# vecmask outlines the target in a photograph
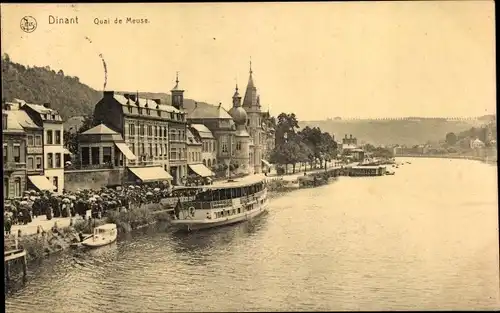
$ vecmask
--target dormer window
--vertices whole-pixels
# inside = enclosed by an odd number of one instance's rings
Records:
[[[53,113],[52,115],[52,119],[55,120],[56,118],[56,117]]]

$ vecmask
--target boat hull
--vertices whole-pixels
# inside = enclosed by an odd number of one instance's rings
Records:
[[[175,220],[171,221],[171,225],[177,230],[184,231],[190,231],[207,229],[225,226],[242,222],[249,220],[258,216],[267,211],[267,204],[249,212],[243,213],[229,217],[216,219],[217,220]]]
[[[116,241],[117,237],[115,235],[114,237],[108,238],[100,238],[97,240],[93,240],[93,237],[85,239],[85,240],[81,242],[81,245],[88,248],[96,248],[104,246],[111,244]]]

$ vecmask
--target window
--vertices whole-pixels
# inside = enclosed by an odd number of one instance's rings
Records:
[[[131,123],[130,125],[129,123],[129,136],[134,136],[135,134],[135,125]]]
[[[170,155],[170,159],[172,160],[176,160],[177,158],[177,149],[175,148],[171,148]]]
[[[34,161],[33,157],[28,157],[27,160],[28,161],[27,164],[28,162],[27,166],[28,164],[28,169],[34,169]]]
[[[144,143],[141,143],[140,150],[140,155],[144,155],[145,154],[145,150]]]
[[[14,197],[20,197],[22,193],[21,186],[21,178],[17,177],[14,181]]]
[[[133,143],[130,144],[130,150],[135,154],[133,155],[137,155],[137,151],[135,151],[135,144]]]
[[[142,123],[140,126],[140,135],[143,136],[144,136],[144,131],[145,133],[144,126]]]
[[[163,156],[163,145],[160,144],[160,156]]]
[[[29,135],[27,136],[28,142],[28,146],[32,146],[36,145],[34,143],[34,137],[33,135]]]
[[[132,107],[130,106],[128,106],[128,113],[132,113]]]
[[[167,138],[167,127],[165,127],[164,130],[164,138]]]
[[[35,138],[35,146],[42,146],[42,136],[40,135],[36,135]]]
[[[110,147],[103,147],[103,161],[106,165],[106,163],[110,163],[112,162],[112,158],[111,156],[112,152],[112,148]]]
[[[13,147],[13,152],[14,162],[19,163],[20,161],[20,145],[19,147],[18,145]]]
[[[35,162],[36,168],[37,169],[42,169],[42,158],[38,156],[36,158],[36,164]]]
[[[168,156],[168,149],[167,144],[165,144],[164,153],[165,156]]]
[[[152,144],[148,144],[149,148],[148,146],[149,150],[149,155],[152,156],[153,156],[153,145]]]
[[[140,114],[142,114],[142,108],[138,108],[139,115]]]
[[[48,165],[47,167],[49,168],[53,168],[53,155],[52,153],[48,153],[47,156]]]
[[[189,161],[194,161],[195,157],[194,158],[195,153],[193,152],[191,152],[191,160]]]
[[[211,150],[214,152],[216,152],[216,147],[215,142],[212,142],[211,145],[213,149]]]
[[[151,124],[150,126],[149,124],[147,129],[148,133],[148,137],[152,137],[153,133]]]
[[[91,164],[100,164],[100,148],[98,147],[91,147]]]
[[[241,143],[242,142],[238,141],[236,146],[236,150],[239,150],[237,151],[241,150]]]
[[[3,190],[4,194],[4,199],[9,198],[9,180],[8,178],[4,178]]]
[[[55,133],[55,144],[56,144],[60,145],[61,143],[61,132],[60,130],[56,130]]]
[[[157,126],[154,126],[154,137],[158,137],[158,130]]]
[[[227,153],[228,152],[228,148],[227,137],[225,136],[224,135],[221,139],[221,148],[223,153]]]
[[[54,187],[55,185],[55,190],[57,193],[58,189],[58,178],[56,175],[55,178],[54,176],[52,180],[53,182]]]
[[[150,108],[146,109],[146,114],[149,115],[150,115],[150,109],[148,109]]]
[[[60,168],[61,166],[61,154],[57,153],[55,153],[55,168]]]
[[[7,145],[3,145],[3,161],[5,165],[8,161],[8,147]]]
[[[161,117],[161,111],[159,110],[157,110],[157,115]]]
[[[82,165],[86,165],[90,164],[90,148],[88,147],[82,147],[81,150],[81,159]]]
[[[46,143],[49,144],[53,144],[53,134],[52,130],[47,130],[47,134]]]
[[[158,146],[159,145],[155,144],[155,156],[158,156]]]

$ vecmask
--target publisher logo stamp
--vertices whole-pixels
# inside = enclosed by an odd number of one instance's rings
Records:
[[[37,22],[36,19],[31,16],[26,16],[22,18],[20,23],[20,27],[24,32],[29,33],[30,33],[36,30],[37,26]]]

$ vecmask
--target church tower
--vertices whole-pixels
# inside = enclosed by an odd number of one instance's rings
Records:
[[[254,173],[261,173],[262,169],[262,159],[265,140],[263,137],[263,129],[261,123],[261,118],[262,114],[260,106],[260,99],[257,93],[257,89],[254,84],[252,67],[252,63],[250,60],[249,78],[243,102],[243,107],[248,115],[247,129],[253,141],[254,146],[253,157]]]
[[[179,84],[178,72],[177,71],[176,78],[176,84],[174,87],[171,91],[172,102],[172,106],[180,110],[183,110],[184,90],[180,89]]]
[[[233,106],[228,112],[231,116],[236,126],[236,129],[234,133],[235,144],[235,148],[233,160],[239,167],[238,172],[246,174],[253,172],[253,168],[250,168],[250,136],[246,130],[246,126],[248,118],[245,109],[241,105],[241,97],[238,91],[238,87],[236,84],[235,92],[233,96]]]

